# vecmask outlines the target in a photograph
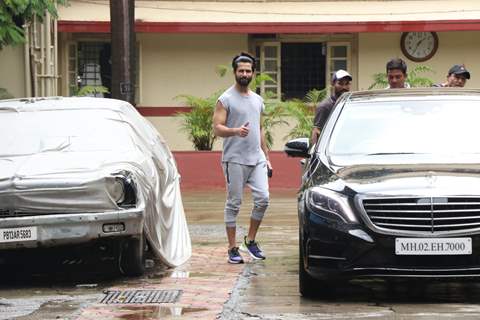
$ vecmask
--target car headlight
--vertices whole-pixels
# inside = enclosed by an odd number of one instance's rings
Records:
[[[332,220],[340,220],[349,223],[354,223],[358,222],[356,217],[352,210],[347,197],[339,193],[326,189],[318,187],[313,187],[307,191],[306,198],[306,205],[312,212],[316,214]]]
[[[136,202],[136,189],[130,173],[123,173],[116,175],[107,179],[107,190],[110,196],[117,205],[121,207],[130,207],[135,206]]]
[[[122,203],[124,199],[125,195],[125,188],[124,183],[122,178],[117,177],[108,180],[107,187],[108,192],[113,200],[118,204]]]

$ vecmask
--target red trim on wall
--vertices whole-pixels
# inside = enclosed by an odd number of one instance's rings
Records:
[[[181,189],[196,190],[216,188],[225,188],[225,178],[221,166],[222,151],[173,151],[178,170],[181,176]],[[273,176],[269,181],[269,185],[271,189],[295,189],[299,188],[301,180],[301,173],[300,158],[293,158],[289,157],[282,151],[270,151],[269,156],[273,169]]]
[[[159,106],[155,107],[151,106],[136,106],[137,111],[144,116],[149,117],[167,117],[174,116],[179,112],[190,112],[192,109],[192,107],[182,106]],[[311,106],[313,113],[313,110],[314,106]]]
[[[476,31],[480,30],[480,19],[473,19],[471,20],[450,20],[420,21],[383,21],[373,22],[371,21],[361,22],[287,22],[232,23],[190,22],[136,22],[136,32],[145,33],[347,33],[382,32],[427,31]],[[110,23],[105,21],[98,22],[94,21],[58,21],[58,28],[59,32],[77,33],[110,33]]]
[[[65,21],[59,20],[57,28],[58,32],[75,33],[110,33],[110,21]]]
[[[173,106],[165,106],[153,107],[141,106],[137,106],[136,108],[138,112],[144,116],[157,117],[164,117],[173,116],[178,112],[190,112],[192,108],[191,107]]]

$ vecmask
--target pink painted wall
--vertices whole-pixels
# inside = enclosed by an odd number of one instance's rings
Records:
[[[225,180],[221,166],[221,151],[175,151],[173,152],[181,178],[181,188],[189,190],[196,189],[225,188]],[[293,158],[289,157],[282,151],[271,151],[269,155],[273,169],[273,176],[269,181],[271,189],[295,189],[299,187],[301,176],[300,158]]]

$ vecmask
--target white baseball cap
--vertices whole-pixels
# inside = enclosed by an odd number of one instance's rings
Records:
[[[337,82],[335,81],[340,80],[344,78],[349,78],[350,82],[352,80],[352,76],[346,71],[342,69],[340,69],[335,72],[334,73],[332,77],[332,82]]]

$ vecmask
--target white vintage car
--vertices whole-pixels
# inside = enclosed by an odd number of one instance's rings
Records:
[[[4,100],[0,104],[0,251],[28,248],[50,247],[81,244],[97,241],[107,242],[118,247],[119,270],[127,275],[138,275],[144,272],[145,252],[149,250],[164,263],[169,266],[176,266],[185,262],[191,255],[191,244],[182,203],[179,184],[180,177],[173,157],[166,143],[150,123],[146,120],[127,102],[104,98],[53,97],[49,98]]]

